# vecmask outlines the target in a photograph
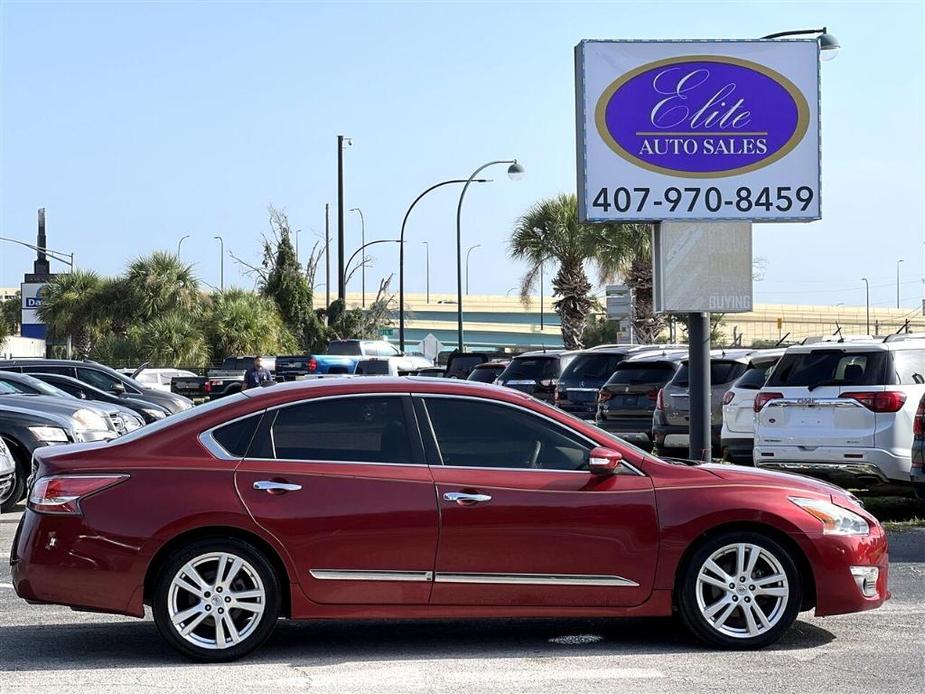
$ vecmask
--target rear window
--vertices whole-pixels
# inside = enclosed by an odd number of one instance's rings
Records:
[[[608,384],[630,385],[656,383],[663,384],[668,382],[676,370],[672,365],[664,363],[658,364],[644,364],[622,363],[609,380]]]
[[[886,385],[889,354],[884,351],[852,352],[836,349],[827,349],[801,353],[785,354],[768,379],[766,386],[789,387],[816,387],[826,385]]]
[[[486,366],[482,365],[475,368],[471,373],[468,378],[469,381],[488,383],[493,383],[496,378],[504,371],[504,365],[496,365]]]
[[[577,355],[562,374],[562,380],[575,379],[596,379],[605,381],[613,375],[617,367],[625,358],[624,354],[588,353]]]
[[[736,388],[751,390],[759,390],[764,386],[773,363],[768,363],[753,366],[746,371],[735,383]]]
[[[332,342],[328,345],[327,354],[330,355],[339,355],[354,356],[361,355],[362,352],[359,343],[354,341],[342,341],[340,342]]]
[[[893,353],[894,367],[898,383],[904,385],[925,384],[925,351],[919,350],[898,350]]]
[[[555,378],[559,377],[559,357],[525,357],[513,359],[503,373],[503,380],[520,379],[528,379],[537,380]]]
[[[710,370],[711,385],[730,383],[743,374],[746,368],[745,364],[734,361],[715,361],[711,361]],[[687,364],[683,364],[672,381],[672,385],[682,387],[688,387],[689,383],[689,368]]]

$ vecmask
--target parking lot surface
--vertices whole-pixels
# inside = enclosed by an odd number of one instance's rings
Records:
[[[805,612],[781,642],[760,652],[718,652],[701,647],[674,620],[532,620],[316,622],[282,623],[268,643],[246,660],[224,665],[197,665],[184,660],[161,642],[151,621],[75,612],[63,607],[28,605],[13,593],[7,558],[20,513],[0,516],[0,690],[6,694],[54,689],[78,692],[235,692],[239,691],[422,692],[700,692],[887,692],[894,694],[925,691],[925,528],[912,528],[890,534],[892,599],[877,611],[820,619]]]

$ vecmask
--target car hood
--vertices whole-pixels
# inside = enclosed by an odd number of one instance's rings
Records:
[[[185,409],[192,405],[192,401],[187,398],[171,392],[161,391],[144,387],[141,387],[141,394],[131,393],[130,397],[137,400],[153,403],[165,408],[169,413],[174,414]]]
[[[41,395],[23,395],[0,395],[0,403],[18,408],[68,416],[72,416],[79,410],[87,410],[94,411],[102,416],[106,414],[104,408],[97,407],[94,401],[83,400]]]
[[[801,475],[762,469],[732,465],[716,464],[704,464],[699,467],[726,481],[742,484],[763,485],[771,484],[790,487],[795,490],[812,492],[824,496],[835,496],[851,498],[850,494],[841,487],[819,480]]]

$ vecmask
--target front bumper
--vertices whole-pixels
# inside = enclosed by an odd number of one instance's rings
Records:
[[[757,442],[754,447],[753,459],[756,466],[805,474],[833,481],[847,483],[865,480],[886,483],[890,481],[910,482],[911,457],[896,455],[884,449],[852,447],[820,446],[813,448],[794,445],[768,445]]]
[[[891,597],[888,587],[888,575],[889,567],[887,539],[881,526],[875,523],[867,536],[841,536],[829,535],[807,536],[794,536],[809,560],[813,570],[816,592],[815,616],[828,616],[863,611],[878,608]],[[876,566],[879,570],[876,594],[866,598],[859,588],[851,571],[852,566]]]

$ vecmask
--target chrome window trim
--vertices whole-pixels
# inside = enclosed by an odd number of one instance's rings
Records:
[[[439,398],[472,400],[489,404],[496,404],[512,408],[523,413],[543,419],[560,429],[564,430],[573,436],[581,439],[589,444],[593,448],[603,447],[602,445],[580,432],[569,428],[549,416],[520,405],[505,401],[466,395],[462,395],[419,393],[413,393],[412,398]],[[478,469],[489,470],[519,471],[530,472],[559,473],[564,472],[568,473],[591,474],[589,470],[566,470],[523,468],[514,467],[510,468],[492,468],[486,467],[442,465],[441,467],[452,469],[461,469],[474,470]],[[623,460],[621,464],[636,475],[645,477],[644,473],[627,461]]]
[[[344,580],[420,582],[433,582],[433,571],[381,570],[330,569],[310,569],[309,574],[317,580]]]

